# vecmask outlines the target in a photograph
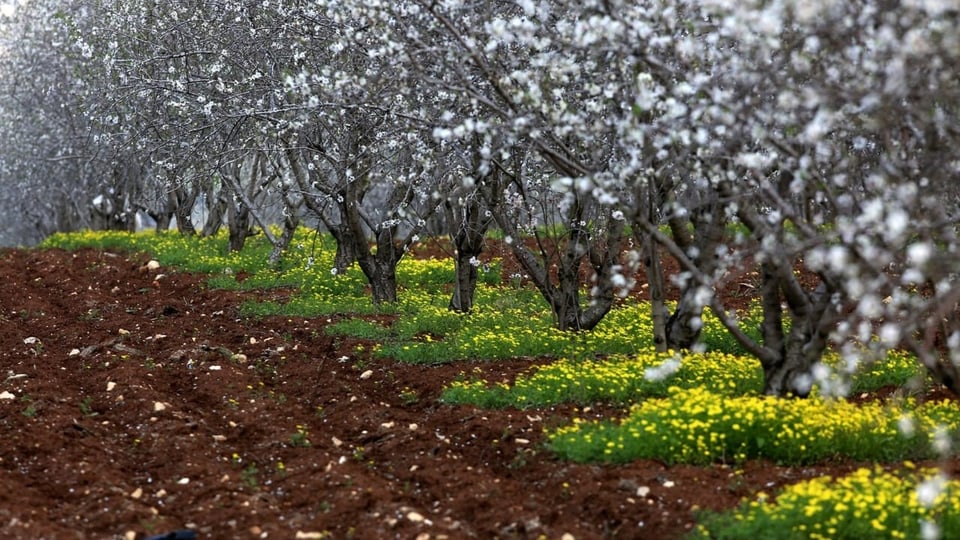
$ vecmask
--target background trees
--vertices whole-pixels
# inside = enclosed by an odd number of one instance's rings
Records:
[[[26,3],[6,25],[4,127],[14,144],[4,152],[2,201],[35,210],[40,232],[80,226],[131,227],[137,209],[164,227],[175,219],[182,232],[208,234],[227,224],[235,250],[255,227],[272,241],[278,259],[298,223],[319,224],[337,240],[337,272],[356,261],[371,283],[375,303],[396,301],[395,268],[406,249],[432,222],[452,236],[457,272],[450,308],[466,312],[472,308],[475,267],[488,227],[498,228],[553,312],[558,329],[589,330],[604,317],[642,262],[648,271],[657,340],[664,349],[696,347],[703,310],[709,307],[765,367],[768,393],[807,393],[823,352],[834,345],[854,363],[868,350],[907,346],[945,383],[957,388],[956,263],[958,64],[957,11],[942,3],[743,2],[723,3],[534,0],[369,2],[356,0],[240,3],[149,2],[64,4],[40,0]],[[760,275],[761,339],[753,339],[712,290],[747,270]],[[680,301],[672,307],[662,301],[661,249],[681,263]],[[799,265],[817,274],[817,283],[803,282],[794,272]]]
[[[0,108],[5,144],[0,164],[4,181],[0,199],[3,203],[1,235],[4,243],[37,242],[55,230],[85,227],[122,225],[126,217],[123,198],[111,192],[122,180],[122,170],[115,177],[111,170],[112,155],[110,149],[101,147],[97,131],[86,114],[88,107],[86,96],[93,90],[87,83],[96,68],[85,65],[93,50],[72,47],[77,32],[89,30],[90,18],[79,12],[78,3],[32,2],[29,11],[19,10],[3,23],[1,67],[3,100]],[[79,13],[69,22],[64,14],[75,10]]]

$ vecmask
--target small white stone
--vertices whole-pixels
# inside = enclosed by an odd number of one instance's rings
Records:
[[[131,331],[121,328],[119,329],[118,330],[118,334],[121,335],[129,335]]]
[[[157,260],[150,260],[145,264],[146,269],[151,270],[155,270],[159,269],[161,265],[160,264]]]
[[[109,392],[113,390],[116,386],[116,383],[112,381],[108,381],[106,389]]]
[[[663,482],[663,486],[667,488],[671,488],[675,486],[675,482],[671,480],[666,480],[668,481]]]
[[[139,499],[143,496],[143,492],[142,488],[137,487],[130,495],[130,497],[134,499]]]
[[[211,371],[218,371],[222,369],[223,368],[219,365],[212,365],[207,368]]]
[[[67,355],[71,357],[79,355],[82,352],[78,349],[74,348]]]
[[[651,491],[649,487],[645,486],[641,486],[637,488],[636,495],[639,497],[643,498],[647,496],[650,492]]]
[[[410,425],[409,423],[408,429],[411,431],[415,431],[417,430],[419,426],[415,423],[411,423]]]
[[[410,521],[416,523],[420,523],[425,520],[424,516],[417,512],[411,511],[406,514],[406,518]]]
[[[321,532],[311,532],[297,531],[295,534],[295,539],[302,540],[306,540],[323,539],[328,537],[327,533]]]
[[[381,427],[385,429],[390,429],[394,427],[395,426],[395,422],[392,421],[388,422],[381,423]]]
[[[184,477],[177,481],[177,483],[180,485],[185,485],[189,483],[190,481],[190,479],[186,477]]]
[[[32,336],[23,339],[23,343],[27,345],[31,345],[35,344],[40,343],[40,342],[39,338]]]
[[[370,378],[373,374],[373,370],[366,370],[360,375],[360,379],[365,380]]]
[[[11,393],[8,391],[2,391],[4,392],[0,392],[0,400],[11,400],[15,399],[15,395]]]
[[[156,412],[158,412],[166,410],[167,406],[162,402],[158,401],[154,403],[153,410]]]

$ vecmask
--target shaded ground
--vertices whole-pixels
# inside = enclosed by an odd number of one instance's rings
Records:
[[[578,466],[556,460],[542,447],[543,429],[575,415],[598,416],[603,408],[489,411],[437,404],[442,385],[466,371],[497,380],[511,378],[531,361],[420,367],[369,358],[362,343],[337,341],[322,332],[327,321],[283,318],[241,319],[236,309],[246,294],[207,290],[202,277],[143,266],[147,259],[87,251],[0,251],[0,538],[137,538],[181,528],[196,529],[200,538],[578,538],[678,538],[692,526],[695,508],[729,508],[756,490],[768,491],[818,474],[847,472],[855,463],[791,469],[752,461],[739,471],[723,466],[702,468],[639,462],[624,466]]]

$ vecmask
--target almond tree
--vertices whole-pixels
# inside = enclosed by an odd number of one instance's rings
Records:
[[[955,36],[944,29],[943,19],[957,16],[933,4],[880,10],[870,5],[828,4],[822,11],[810,11],[809,4],[774,4],[759,6],[706,6],[700,16],[715,27],[683,47],[706,56],[719,49],[736,53],[715,59],[708,83],[692,95],[710,96],[697,121],[710,132],[693,153],[706,181],[689,184],[718,202],[727,219],[740,223],[746,234],[725,237],[715,253],[712,271],[682,246],[682,237],[666,237],[650,221],[642,225],[684,265],[687,280],[702,289],[704,303],[709,303],[737,340],[762,361],[768,394],[807,393],[816,364],[831,343],[843,351],[851,367],[869,359],[863,347],[908,346],[943,380],[956,389],[956,368],[933,351],[935,331],[922,326],[946,317],[951,336],[956,300],[947,269],[956,264],[956,211],[955,184],[957,84],[952,75],[959,51]],[[761,276],[762,340],[753,340],[710,289],[725,282],[743,262],[752,260]],[[805,285],[793,270],[801,264],[818,275],[818,283]],[[909,73],[902,67],[911,63],[927,67]],[[926,332],[926,342],[921,347],[914,331]],[[932,286],[924,292],[919,285],[929,278]],[[663,134],[676,127],[668,124],[658,128]],[[688,145],[671,144],[675,153]],[[881,341],[872,339],[879,325]],[[714,229],[695,224],[695,231]]]
[[[868,341],[872,321],[908,320],[920,313],[952,312],[950,297],[939,294],[907,311],[893,293],[904,289],[890,266],[918,235],[938,238],[928,248],[953,253],[951,206],[934,213],[928,198],[908,195],[955,180],[955,99],[951,71],[958,49],[944,22],[957,15],[937,3],[885,6],[779,2],[759,4],[660,2],[653,6],[622,2],[554,2],[484,3],[482,18],[472,4],[413,2],[398,5],[321,3],[348,25],[374,24],[382,44],[379,53],[394,55],[420,84],[460,95],[465,105],[439,117],[437,139],[452,141],[492,132],[504,146],[482,150],[503,173],[491,209],[499,227],[517,241],[560,214],[566,241],[553,253],[514,242],[516,255],[553,308],[560,328],[589,328],[603,313],[610,289],[598,286],[586,308],[577,301],[579,263],[590,259],[600,286],[617,281],[616,258],[604,256],[603,246],[618,248],[623,235],[608,217],[627,217],[681,262],[683,299],[666,323],[675,342],[688,342],[698,331],[700,310],[708,304],[739,342],[762,360],[768,394],[807,394],[813,369],[832,341],[845,350]],[[712,290],[753,266],[761,277],[762,337],[754,340]],[[919,63],[921,51],[934,57],[912,84],[903,66]],[[516,147],[529,149],[532,156],[512,171],[503,165]],[[801,281],[793,270],[800,263],[818,275],[816,284]],[[888,291],[898,312],[875,308]],[[953,291],[947,280],[932,289]]]
[[[468,185],[478,185],[489,198],[483,203],[497,224],[511,240],[511,249],[553,310],[557,327],[574,330],[593,328],[611,307],[615,298],[613,276],[618,274],[620,246],[623,240],[624,218],[615,219],[610,205],[579,193],[572,180],[605,172],[614,148],[604,118],[617,101],[604,93],[603,85],[614,71],[600,76],[597,85],[579,78],[582,69],[605,67],[594,58],[563,57],[550,39],[571,39],[575,28],[562,24],[564,35],[555,35],[549,6],[518,5],[511,2],[457,3],[412,2],[405,3],[317,2],[332,19],[376,42],[370,53],[389,57],[406,81],[406,89],[420,103],[425,95],[450,97],[455,101],[436,108],[435,116],[411,115],[434,126],[435,139],[454,148],[475,144],[480,161],[477,173],[468,176]],[[581,301],[581,288],[592,276],[595,280],[588,301]],[[567,104],[590,98],[594,102],[585,110],[575,110]],[[587,133],[582,127],[603,127],[602,133]]]
[[[439,207],[436,187],[445,171],[432,140],[417,117],[430,105],[411,101],[398,73],[403,68],[377,55],[370,37],[378,31],[374,26],[359,32],[309,8],[300,14],[304,37],[301,64],[285,78],[288,101],[299,108],[285,146],[287,159],[307,208],[330,231],[337,243],[334,275],[356,261],[370,284],[374,303],[378,304],[397,301],[396,266]]]
[[[101,40],[95,44],[106,57],[107,81],[111,91],[108,105],[125,113],[112,138],[112,144],[129,147],[149,159],[154,173],[143,181],[159,183],[157,191],[169,195],[156,201],[144,200],[141,205],[162,224],[173,213],[181,233],[195,234],[191,218],[199,204],[204,206],[209,216],[202,232],[215,232],[224,217],[231,214],[231,247],[240,248],[251,218],[279,250],[286,246],[270,229],[273,218],[286,203],[280,171],[264,172],[275,126],[283,121],[283,110],[274,92],[282,83],[279,76],[270,77],[270,68],[281,62],[271,46],[273,19],[270,13],[251,13],[241,5],[198,4],[186,2],[147,2],[118,5],[102,13],[103,25],[114,30],[111,41]],[[250,164],[251,156],[260,156],[255,166]],[[262,197],[267,192],[275,192],[276,196]]]
[[[92,18],[79,15],[79,3],[34,1],[18,8],[10,18],[2,21],[2,35],[0,116],[5,144],[0,161],[0,199],[2,203],[3,243],[35,243],[51,232],[95,226],[126,228],[133,227],[131,201],[126,192],[129,171],[140,166],[100,145],[98,128],[86,118],[86,97],[92,90],[82,78],[96,72],[89,64],[91,50],[70,48],[79,33],[94,25]]]

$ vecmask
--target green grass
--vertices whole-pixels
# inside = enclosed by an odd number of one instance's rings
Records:
[[[732,397],[700,388],[669,388],[667,398],[647,400],[633,406],[622,420],[584,421],[578,420],[548,433],[549,445],[561,457],[579,462],[600,462],[623,463],[639,459],[657,459],[667,463],[708,464],[719,462],[740,462],[750,459],[766,459],[785,464],[807,464],[842,458],[863,461],[892,461],[933,457],[933,442],[936,433],[955,434],[960,426],[960,408],[953,402],[916,404],[909,400],[899,403],[883,404],[872,402],[859,405],[843,400],[827,400],[819,398],[789,399],[755,395]]]
[[[325,326],[324,330],[328,335],[357,337],[362,339],[373,340],[383,340],[391,334],[390,329],[383,326],[379,323],[357,318],[355,319],[349,319]]]
[[[749,358],[721,353],[657,353],[653,349],[633,355],[617,355],[601,360],[560,360],[535,369],[529,374],[518,376],[514,384],[497,383],[491,384],[483,379],[455,381],[446,387],[441,397],[442,401],[453,404],[467,404],[489,408],[514,407],[518,408],[543,407],[564,403],[589,404],[599,402],[627,405],[650,398],[667,396],[669,388],[707,388],[719,394],[731,396],[760,393],[763,385],[763,372],[758,362]]]
[[[499,263],[493,262],[491,271],[482,271],[473,313],[463,315],[446,309],[453,275],[453,260],[404,258],[397,268],[400,301],[394,305],[375,306],[370,299],[365,278],[356,265],[344,272],[333,274],[334,240],[308,229],[299,229],[279,268],[270,268],[266,262],[272,246],[263,236],[253,236],[241,253],[228,252],[226,233],[210,237],[186,237],[176,233],[91,231],[50,236],[41,246],[76,249],[84,246],[149,253],[161,262],[187,271],[208,272],[210,287],[245,290],[289,287],[294,291],[288,302],[245,302],[240,309],[245,316],[262,317],[271,315],[309,317],[337,315],[357,318],[359,323],[342,322],[327,330],[336,334],[376,340],[375,355],[404,362],[437,363],[465,360],[498,360],[522,357],[562,358],[574,362],[598,360],[608,357],[637,356],[637,351],[647,351],[653,346],[649,303],[632,301],[611,311],[592,332],[562,332],[554,329],[549,308],[534,288],[499,282]],[[853,391],[867,391],[878,386],[903,384],[921,371],[917,363],[906,357],[895,371],[886,367],[866,373],[856,379]],[[742,356],[744,352],[708,309],[703,314],[702,343],[708,352]],[[741,326],[757,340],[762,314],[757,303],[741,316]],[[375,314],[395,314],[399,319],[387,329],[373,329],[363,318]],[[620,389],[613,392],[615,400],[627,402],[634,390]],[[583,393],[570,399],[592,400],[600,398]],[[516,405],[532,406],[537,403],[519,400]],[[558,395],[555,390],[547,389],[540,393]],[[596,368],[595,364],[584,364],[584,368]]]
[[[836,478],[825,476],[789,486],[773,497],[761,492],[732,511],[723,513],[705,512],[698,517],[699,524],[686,540],[752,540],[760,538],[830,540],[949,538],[956,538],[960,529],[960,482],[948,480],[935,470],[916,470],[910,462],[896,471],[886,471],[877,467],[860,469],[846,476]]]
[[[149,253],[163,264],[184,270],[209,273],[208,285],[217,288],[244,290],[288,287],[294,291],[288,302],[247,302],[240,306],[242,314],[255,317],[276,316],[314,317],[336,315],[355,317],[360,321],[352,325],[345,321],[328,330],[336,334],[377,340],[376,355],[412,363],[438,363],[462,360],[498,360],[522,357],[562,358],[577,361],[597,360],[610,356],[630,356],[653,347],[649,303],[632,301],[611,311],[593,331],[576,333],[555,330],[547,304],[533,287],[499,283],[499,263],[494,260],[489,271],[481,271],[474,311],[466,316],[446,310],[453,278],[453,260],[404,258],[397,268],[400,301],[395,305],[374,306],[369,296],[366,280],[356,265],[336,275],[332,274],[334,240],[308,229],[299,229],[279,268],[270,268],[266,262],[272,247],[263,235],[251,237],[242,253],[228,252],[226,232],[212,237],[186,237],[176,233],[96,231],[51,235],[41,247],[79,248],[90,247]],[[702,343],[708,352],[738,355],[745,353],[708,309],[703,314]],[[854,392],[891,384],[902,384],[919,371],[918,363],[906,358],[899,371],[883,369],[857,379]],[[757,303],[741,316],[741,327],[757,340],[762,315]],[[375,314],[394,314],[400,317],[389,329],[373,331],[363,318]],[[620,400],[630,393],[617,392]],[[581,399],[595,399],[584,394]]]
[[[699,388],[723,395],[738,396],[760,394],[763,386],[763,372],[759,361],[750,357],[720,352],[695,353],[685,352],[658,353],[650,348],[634,354],[614,354],[598,359],[561,359],[518,376],[512,385],[465,378],[451,383],[443,391],[441,399],[449,404],[465,404],[491,408],[513,407],[517,408],[546,407],[563,403],[587,404],[605,402],[617,405],[629,405],[646,399],[667,397],[668,389],[672,387],[687,389]],[[924,372],[915,359],[906,354],[894,350],[884,359],[870,364],[853,378],[851,387],[857,392],[868,392],[892,385],[899,386],[923,376]],[[841,361],[835,354],[823,359],[827,364],[836,366]]]

